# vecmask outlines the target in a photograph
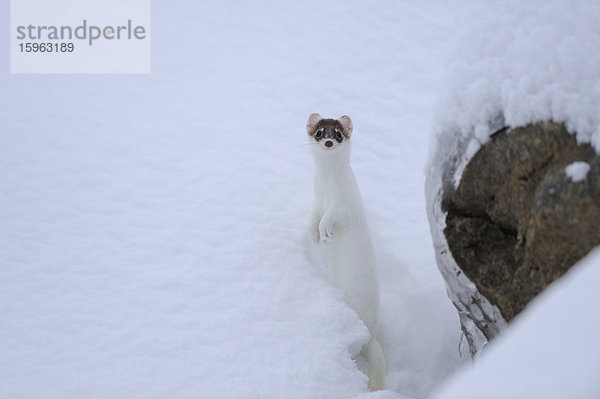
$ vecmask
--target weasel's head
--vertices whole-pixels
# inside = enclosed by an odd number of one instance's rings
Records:
[[[345,115],[337,119],[325,119],[315,112],[309,116],[306,127],[309,139],[312,143],[317,144],[319,148],[325,151],[334,151],[346,147],[349,143],[353,128],[352,122],[349,116]]]

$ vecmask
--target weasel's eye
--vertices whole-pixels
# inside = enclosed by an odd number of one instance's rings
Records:
[[[320,130],[316,132],[315,137],[316,139],[320,139],[322,136],[322,131]]]
[[[336,138],[341,141],[343,138],[342,133],[340,131],[336,131]]]

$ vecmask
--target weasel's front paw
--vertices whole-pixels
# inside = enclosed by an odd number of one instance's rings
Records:
[[[319,231],[320,241],[322,242],[326,242],[332,239],[333,235],[333,226],[330,224],[321,222],[319,225]]]

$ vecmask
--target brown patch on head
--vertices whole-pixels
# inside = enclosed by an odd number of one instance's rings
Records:
[[[350,138],[352,133],[352,122],[348,116],[343,116],[338,119],[324,119],[318,114],[311,114],[307,123],[307,132],[309,136],[313,137],[316,141],[320,141],[326,139],[334,140],[340,143]]]
[[[338,120],[332,119],[321,119],[317,124],[313,130],[311,136],[315,138],[316,141],[326,140],[333,140],[341,143],[349,138],[344,129],[342,125]]]

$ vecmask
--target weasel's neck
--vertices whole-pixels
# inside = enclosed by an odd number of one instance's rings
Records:
[[[314,148],[312,152],[315,163],[316,176],[326,179],[330,177],[351,174],[352,172],[350,165],[350,149],[348,144],[348,148],[341,148],[336,151],[326,151],[319,148]]]

